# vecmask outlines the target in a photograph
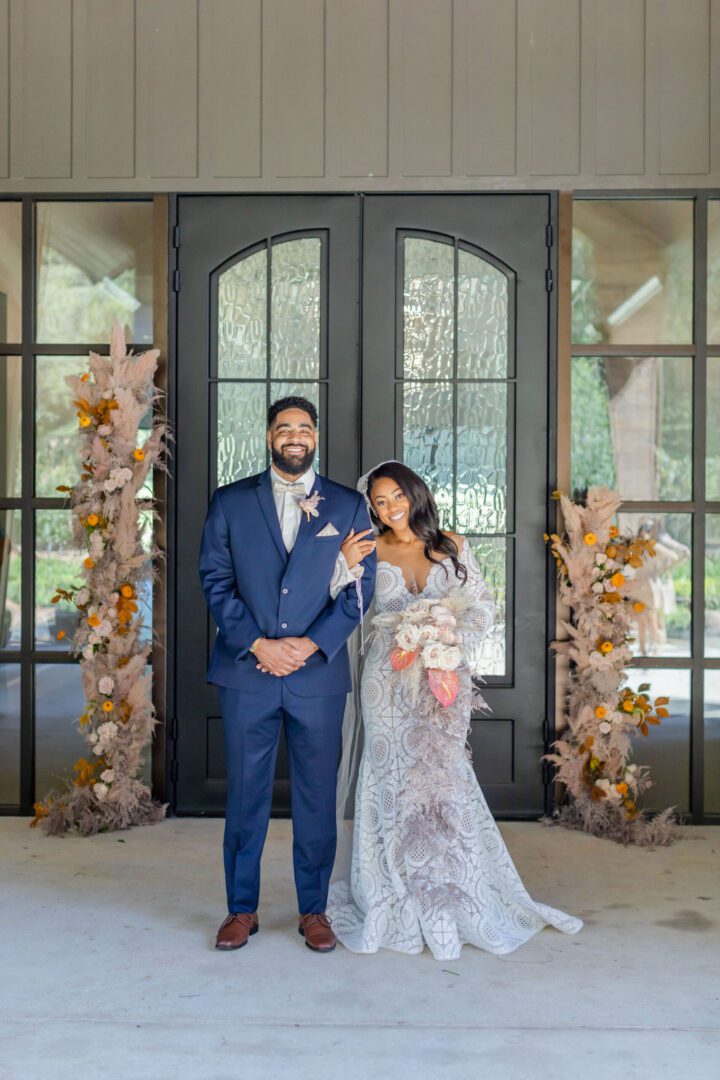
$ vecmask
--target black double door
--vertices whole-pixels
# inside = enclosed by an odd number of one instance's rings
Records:
[[[223,813],[225,799],[225,767],[218,690],[204,680],[216,630],[207,612],[196,568],[205,509],[215,487],[266,468],[265,415],[270,400],[296,392],[317,402],[320,418],[319,471],[354,487],[357,476],[382,459],[400,458],[426,478],[436,496],[443,525],[467,536],[496,598],[498,619],[483,648],[487,683],[483,690],[493,714],[473,721],[471,743],[476,771],[492,810],[500,817],[527,817],[543,813],[546,793],[541,762],[548,735],[547,627],[549,592],[543,533],[547,526],[550,447],[552,200],[549,195],[183,196],[177,200],[180,284],[177,311],[176,579],[174,668],[176,715],[174,750],[175,808],[183,814]],[[273,810],[280,815],[289,811],[288,761],[280,748]]]

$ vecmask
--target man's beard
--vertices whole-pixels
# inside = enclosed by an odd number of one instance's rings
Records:
[[[298,476],[306,473],[313,463],[315,455],[315,449],[310,450],[300,458],[288,455],[272,446],[271,449],[272,463],[280,470],[291,475]]]

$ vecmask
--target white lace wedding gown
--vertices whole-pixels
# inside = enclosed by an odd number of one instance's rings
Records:
[[[414,717],[389,664],[392,631],[378,630],[373,634],[361,677],[361,697],[365,742],[357,783],[350,882],[339,881],[332,883],[327,911],[338,939],[353,952],[372,953],[382,947],[415,954],[428,945],[437,960],[457,959],[465,942],[497,955],[511,952],[548,924],[569,935],[579,932],[583,921],[532,899],[525,888],[495,822],[468,759],[461,766],[457,795],[461,835],[445,856],[446,880],[435,882],[432,904],[412,883],[422,877],[423,845],[417,842],[401,856],[399,799],[412,762],[411,738]],[[409,592],[400,567],[378,560],[375,596],[376,613],[400,611],[419,597],[439,598],[459,583],[449,558],[431,568],[424,590]],[[474,592],[473,622],[479,642],[492,625],[494,604],[467,541],[458,556],[469,572],[466,587]],[[471,679],[467,667],[461,670],[461,692],[470,708]]]

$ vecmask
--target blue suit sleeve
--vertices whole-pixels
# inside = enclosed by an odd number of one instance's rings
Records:
[[[239,595],[229,543],[229,532],[218,488],[211,499],[203,529],[199,561],[199,571],[202,587],[209,607],[216,624],[229,650],[236,662],[245,659],[253,642],[263,634],[245,603]]]
[[[326,661],[330,662],[347,640],[360,621],[360,613],[355,584],[353,583],[343,588],[334,600],[330,600],[305,633],[317,646]],[[376,555],[374,551],[363,559],[364,572],[360,580],[363,599],[363,611],[367,612],[373,595],[376,571]],[[357,532],[369,529],[371,525],[364,499],[360,495],[351,527]]]

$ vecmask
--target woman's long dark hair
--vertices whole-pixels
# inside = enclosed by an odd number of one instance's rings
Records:
[[[370,500],[374,483],[381,478],[391,479],[400,487],[410,502],[409,525],[416,536],[423,541],[425,557],[432,562],[440,562],[434,556],[434,552],[439,552],[451,559],[457,578],[463,582],[467,581],[467,569],[458,559],[459,552],[456,543],[440,531],[438,513],[435,501],[429,488],[422,478],[401,462],[390,462],[378,466],[368,477],[367,493]],[[381,522],[371,507],[371,517],[382,535],[390,528]]]

